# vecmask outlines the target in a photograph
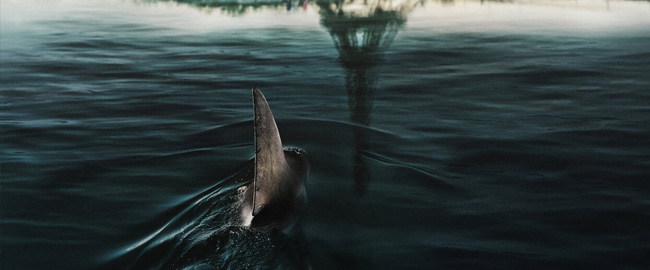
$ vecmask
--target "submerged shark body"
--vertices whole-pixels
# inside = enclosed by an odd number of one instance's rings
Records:
[[[242,225],[254,228],[267,227],[286,227],[305,199],[305,192],[304,183],[309,171],[309,165],[305,152],[295,148],[283,148],[278,129],[268,103],[259,89],[253,88],[254,113],[255,141],[255,170],[253,182],[244,187],[242,204],[240,213]]]

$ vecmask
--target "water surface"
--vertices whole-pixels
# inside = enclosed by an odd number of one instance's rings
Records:
[[[339,2],[265,1],[232,3],[209,1],[6,1],[1,2],[0,68],[0,269],[237,269],[250,268],[317,269],[645,269],[650,248],[650,138],[650,2],[644,1],[447,1]],[[311,169],[300,233],[288,235],[275,231],[252,231],[231,222],[239,188],[249,176],[253,154],[252,86],[263,90],[275,115],[285,145],[302,147],[309,153]]]

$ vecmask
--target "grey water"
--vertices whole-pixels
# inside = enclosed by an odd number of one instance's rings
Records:
[[[2,0],[0,13],[0,269],[577,269],[648,269],[650,265],[650,144],[650,1],[345,1],[287,1]],[[254,156],[251,88],[263,90],[277,120],[284,145],[303,148],[309,155],[312,170],[306,183],[307,201],[300,217],[300,232],[291,235],[278,230],[251,230],[232,223],[239,188],[250,175]]]

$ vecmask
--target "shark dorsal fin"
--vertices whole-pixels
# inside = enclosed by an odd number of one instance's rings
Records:
[[[255,144],[255,171],[253,203],[253,216],[257,215],[274,197],[278,196],[278,188],[282,186],[280,182],[283,181],[289,170],[288,164],[286,160],[277,126],[269,106],[264,96],[259,89],[253,88],[254,114]]]

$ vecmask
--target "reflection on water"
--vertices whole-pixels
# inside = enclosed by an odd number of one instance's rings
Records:
[[[190,5],[205,11],[210,12],[214,10],[219,10],[223,13],[233,16],[240,16],[252,11],[256,11],[262,9],[279,9],[286,8],[287,11],[297,10],[301,9],[306,10],[309,4],[309,0],[133,0],[136,2],[146,3],[165,2],[171,2]]]
[[[408,14],[415,8],[424,4],[424,0],[318,0],[314,2],[320,16],[320,22],[330,35],[339,54],[338,61],[345,71],[345,86],[347,92],[351,123],[370,127],[374,93],[376,89],[384,56],[398,32],[406,23]],[[218,9],[228,14],[239,15],[262,7],[277,8],[285,2],[287,10],[307,9],[309,2],[305,0],[237,0],[230,1],[198,0],[144,0],[148,1],[173,1],[198,7],[204,9]],[[366,129],[354,129],[354,142],[355,148],[353,169],[354,171],[355,189],[358,195],[363,195],[370,178],[364,159],[364,152],[368,150]]]
[[[211,11],[217,9],[228,15],[237,16],[263,8],[277,9],[283,6],[283,3],[288,1],[290,6],[291,0],[224,0],[226,1],[218,0],[133,0],[137,2],[173,2],[190,5],[207,11]]]
[[[339,61],[345,72],[345,84],[348,96],[348,101],[350,113],[350,120],[354,123],[365,126],[370,125],[374,93],[376,89],[384,54],[391,44],[397,33],[406,21],[407,15],[419,2],[414,0],[394,1],[389,0],[343,1],[334,1],[318,0],[317,4],[321,18],[321,25],[326,28],[333,40],[339,55]],[[366,129],[355,129],[354,136],[355,151],[354,156],[354,171],[355,189],[359,195],[363,195],[370,178],[363,154],[368,148]]]

